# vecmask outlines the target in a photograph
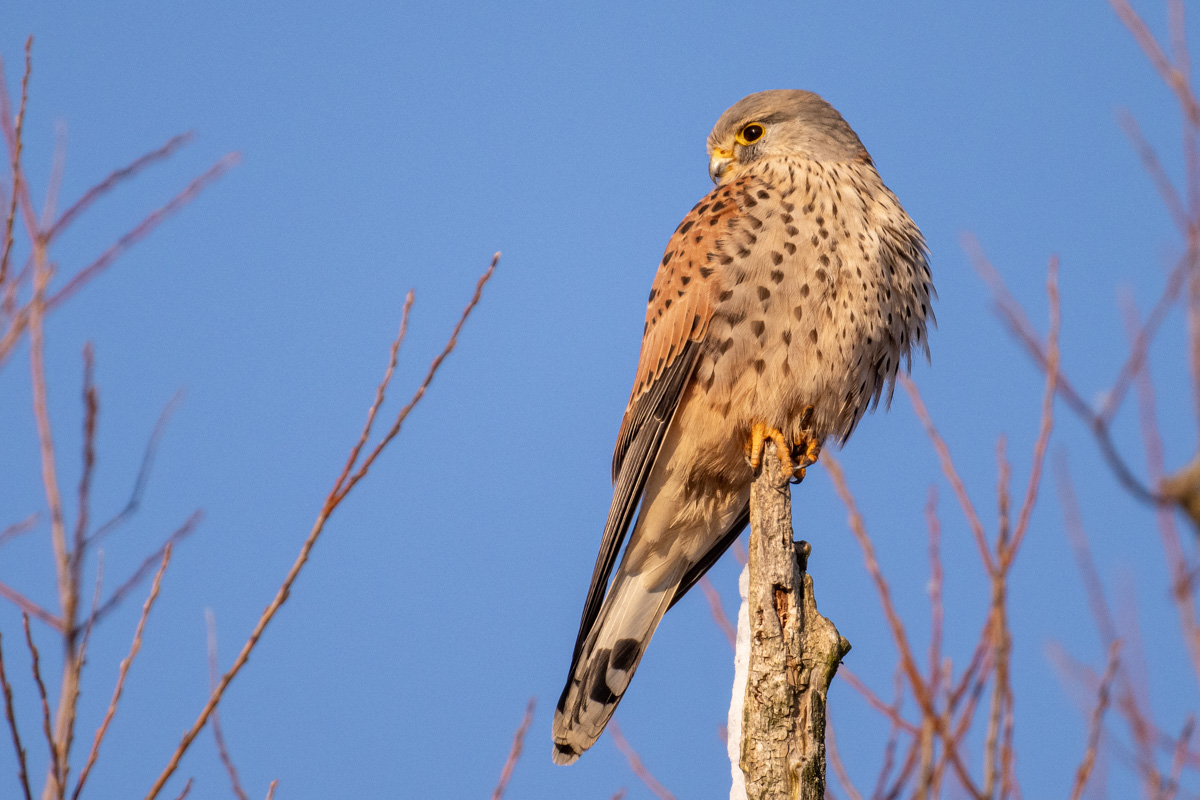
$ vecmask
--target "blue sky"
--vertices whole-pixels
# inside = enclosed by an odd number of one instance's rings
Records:
[[[78,479],[80,347],[94,341],[102,398],[96,514],[112,513],[124,501],[158,410],[184,386],[139,517],[105,546],[105,572],[114,583],[197,507],[207,515],[198,533],[178,549],[92,784],[93,797],[141,796],[206,698],[203,609],[214,609],[227,664],[285,574],[361,425],[410,286],[418,297],[393,396],[418,382],[494,250],[505,258],[455,352],[399,439],[335,516],[292,597],[226,698],[222,722],[251,794],[280,778],[279,798],[487,796],[528,697],[541,701],[509,798],[648,796],[607,737],[575,767],[552,767],[548,733],[610,495],[607,464],[636,361],[645,295],[669,232],[709,186],[703,140],[719,113],[746,93],[769,88],[815,89],[844,113],[929,241],[938,299],[932,363],[913,372],[987,521],[994,520],[994,440],[1006,432],[1018,487],[1025,484],[1041,389],[1040,376],[1001,328],[959,242],[970,230],[1043,327],[1046,259],[1061,256],[1065,367],[1087,397],[1106,388],[1127,350],[1114,293],[1127,284],[1144,309],[1155,297],[1179,242],[1115,116],[1128,107],[1175,175],[1180,173],[1178,111],[1106,2],[1058,3],[504,4],[19,3],[7,7],[0,42],[12,91],[25,35],[37,37],[25,153],[35,192],[44,190],[59,121],[70,137],[63,197],[69,201],[113,169],[183,130],[197,130],[196,143],[99,204],[55,250],[61,274],[73,272],[225,152],[240,151],[243,163],[50,319],[48,334],[51,401],[66,486]],[[841,457],[916,641],[927,635],[924,506],[929,483],[942,488],[950,654],[965,664],[987,603],[974,546],[906,398],[898,395],[891,412],[865,420]],[[1012,580],[1018,759],[1027,796],[1065,795],[1085,743],[1081,712],[1045,657],[1051,641],[1098,668],[1103,660],[1048,482]],[[722,795],[729,772],[717,731],[727,709],[732,656],[699,593],[669,615],[616,718],[656,775],[681,798]],[[1165,728],[1176,732],[1198,697],[1178,636],[1152,517],[1121,494],[1082,427],[1060,404],[1054,446],[1069,453],[1104,578],[1130,589],[1153,662],[1151,698]],[[894,651],[833,488],[819,467],[795,494],[797,534],[814,542],[812,568],[822,609],[855,645],[846,664],[887,694]],[[0,526],[43,507],[24,351],[0,372]],[[1177,310],[1153,355],[1170,468],[1191,458],[1197,437]],[[844,684],[830,695],[843,758],[862,786],[873,784],[886,728]],[[138,614],[135,600],[96,634],[82,700],[82,731],[97,725]],[[48,604],[54,598],[45,528],[0,553],[0,578]],[[229,795],[210,737],[203,735],[180,768],[203,798]],[[1118,444],[1141,465],[1136,423],[1129,408],[1118,419]],[[726,559],[712,573],[733,612],[737,567]],[[19,665],[18,617],[2,608],[0,627]],[[28,686],[18,711],[31,739],[38,715]],[[1161,4],[1139,3],[1157,33],[1166,31]],[[10,748],[0,746],[0,785],[14,770]],[[1113,794],[1131,785],[1113,762]],[[45,750],[29,746],[40,776]]]

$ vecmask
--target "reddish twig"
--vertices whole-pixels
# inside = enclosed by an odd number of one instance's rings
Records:
[[[914,736],[919,733],[919,728],[906,720],[900,715],[899,710],[894,704],[889,705],[861,681],[853,671],[846,664],[840,664],[839,669],[839,676],[844,678],[850,686],[864,698],[874,709],[888,718],[892,725]]]
[[[1145,23],[1126,0],[1110,0],[1111,5],[1168,87],[1174,91],[1186,116],[1193,125],[1200,125],[1200,105],[1191,93],[1188,76],[1172,64]]]
[[[699,584],[709,605],[712,617],[727,639],[731,646],[736,650],[736,630],[726,614],[722,605],[721,596],[706,574],[700,579]]]
[[[536,705],[536,697],[530,697],[523,718],[514,736],[511,748],[502,770],[498,783],[493,792],[491,800],[502,800],[505,791],[522,752],[525,735],[532,721]]]
[[[234,794],[241,800],[248,800],[248,796],[241,784],[238,772],[229,752],[220,723],[219,712],[214,709],[211,719],[214,736],[218,750],[219,757],[229,776]],[[215,616],[211,609],[206,609],[205,615],[207,628],[207,649],[209,665],[210,691],[217,683],[219,672],[216,623]]]
[[[220,177],[239,162],[240,154],[232,153],[221,158],[205,172],[195,179],[181,192],[160,208],[152,212],[136,226],[118,239],[113,245],[94,261],[75,275],[46,300],[46,310],[54,310],[90,280],[105,269],[122,254],[149,234],[164,220],[181,209],[193,200],[210,184]]]
[[[87,538],[86,543],[89,547],[101,541],[131,517],[138,510],[150,476],[160,441],[172,416],[182,401],[183,394],[180,390],[169,400],[160,413],[145,446],[137,475],[129,499],[119,512],[102,524]]]
[[[356,472],[352,476],[353,462],[348,461],[336,480],[296,558],[272,600],[263,612],[235,660],[210,695],[196,720],[185,734],[146,796],[146,800],[152,800],[158,795],[177,768],[180,760],[204,726],[223,696],[226,689],[243,667],[269,624],[290,594],[292,586],[306,563],[331,514],[354,486],[366,473],[383,448],[397,435],[405,419],[424,395],[440,365],[453,349],[460,331],[481,297],[484,286],[493,273],[500,257],[498,252],[476,286],[475,291],[455,327],[447,344],[434,360],[423,381],[408,403],[399,413],[392,427]],[[368,436],[375,414],[371,411],[360,442]],[[390,380],[394,364],[390,359],[384,382]],[[382,398],[383,388],[376,392],[377,398]],[[361,450],[362,444],[356,444],[354,450]],[[402,320],[401,331],[407,321]]]
[[[662,800],[675,800],[675,796],[666,789],[653,775],[646,767],[638,754],[624,737],[616,720],[611,720],[607,726],[607,730],[617,747],[625,757],[632,771],[654,795]]]
[[[203,511],[197,510],[178,528],[170,534],[165,542],[145,559],[128,579],[114,590],[107,600],[94,610],[89,618],[89,624],[104,618],[111,612],[150,574],[155,564],[161,560],[167,550],[188,537],[204,518]]]
[[[40,518],[40,514],[36,512],[21,521],[10,525],[0,530],[0,546],[17,537],[34,529]]]
[[[96,761],[103,740],[117,709],[122,693],[124,684],[133,661],[140,649],[147,620],[151,610],[159,594],[163,576],[171,558],[172,549],[169,543],[164,550],[161,563],[152,583],[150,593],[143,605],[128,655],[120,663],[116,685],[102,722],[95,734],[91,748],[72,795],[72,800],[77,800]]]
[[[1196,719],[1194,715],[1188,715],[1173,753],[1168,781],[1161,796],[1160,800],[1174,800],[1180,788],[1180,780],[1188,752],[1188,744],[1195,728]]]
[[[1091,718],[1084,758],[1077,771],[1071,795],[1071,800],[1080,800],[1095,762],[1103,726],[1103,718],[1109,704],[1111,688],[1119,662],[1120,644],[1118,640],[1109,647],[1108,663],[1098,693],[1097,704]]]
[[[32,672],[41,702],[43,722],[43,732],[49,748],[51,765],[50,764],[51,778],[56,788],[60,790],[62,785],[61,777],[63,772],[52,728],[51,715],[46,688],[41,675],[39,651],[34,642],[30,628],[28,615],[23,613],[22,617],[26,642],[31,655],[31,664]]]
[[[982,560],[987,571],[991,573],[994,567],[986,535],[981,521],[968,495],[951,457],[948,447],[935,426],[914,383],[904,373],[900,373],[898,380],[909,396],[915,411],[935,449],[943,471],[957,498],[973,534]]]
[[[842,788],[852,800],[863,800],[861,793],[855,788],[840,758],[836,743],[836,738],[832,722],[826,719],[826,750],[829,760],[833,767],[837,779]]]
[[[190,792],[193,784],[193,778],[189,778],[185,784],[184,788],[176,798],[175,800],[186,800],[186,799]]]
[[[890,591],[877,562],[871,540],[865,529],[865,524],[837,460],[830,454],[823,454],[823,461],[839,496],[848,511],[850,528],[864,555],[864,562],[875,586],[896,646],[900,654],[902,667],[924,718],[931,721],[944,744],[945,754],[963,786],[975,797],[982,796],[959,757],[955,741],[950,735],[934,705],[935,699],[931,697],[914,659],[904,626],[892,602]],[[963,499],[970,508],[964,489]],[[949,468],[953,471],[953,464],[949,462]]]
[[[85,544],[88,530],[91,487],[96,460],[95,447],[95,440],[99,407],[98,393],[94,381],[94,358],[92,345],[88,342],[83,349],[84,377],[82,397],[85,410],[83,432],[82,472],[78,492],[78,510],[72,550],[72,580],[77,586],[80,582],[80,572],[85,554]]]
[[[1072,411],[1087,424],[1114,476],[1138,500],[1151,504],[1160,505],[1169,502],[1168,498],[1146,486],[1133,472],[1116,448],[1106,419],[1092,409],[1063,373],[1060,366],[1055,381],[1056,390]],[[1049,358],[1031,324],[1020,305],[1008,290],[998,272],[985,256],[977,240],[967,235],[962,242],[974,267],[991,290],[998,316],[1043,372],[1049,369]],[[1174,282],[1174,273],[1156,307],[1159,315],[1148,322],[1138,340],[1143,345],[1134,351],[1119,373],[1113,388],[1109,391],[1104,413],[1114,414],[1127,385],[1124,376],[1136,369],[1167,311],[1175,299],[1181,285]]]
[[[100,182],[91,187],[48,228],[44,234],[48,243],[70,225],[97,200],[122,182],[132,177],[145,168],[159,161],[165,160],[194,139],[194,133],[190,131],[172,137],[162,147],[144,154],[129,164],[112,172]]]
[[[13,707],[13,697],[12,690],[5,671],[2,648],[0,648],[0,686],[3,690],[5,706],[5,715],[8,723],[10,734],[16,753],[18,765],[18,778],[26,800],[32,800],[31,789],[27,771],[26,752],[22,744]]]
[[[1166,206],[1169,214],[1182,235],[1186,236],[1190,226],[1189,217],[1183,202],[1166,172],[1154,149],[1145,138],[1136,120],[1127,109],[1118,109],[1118,120],[1126,135],[1142,163],[1143,167],[1150,176]]]
[[[25,613],[37,618],[53,628],[61,633],[64,629],[62,621],[57,617],[16,590],[0,582],[0,596],[8,600],[18,607]]]
[[[29,36],[25,46],[25,67],[21,85],[21,93],[18,113],[13,123],[14,136],[10,147],[11,155],[11,172],[12,176],[10,206],[6,216],[3,241],[0,247],[0,286],[4,285],[8,274],[13,241],[14,225],[22,175],[20,161],[23,144],[23,130],[28,93],[28,84],[32,69],[31,52],[33,37]],[[7,129],[8,108],[2,110]],[[0,84],[4,81],[0,73]]]

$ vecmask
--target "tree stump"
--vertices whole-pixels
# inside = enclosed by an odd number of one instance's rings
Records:
[[[829,620],[818,613],[811,576],[806,573],[810,544],[793,541],[790,486],[782,474],[774,443],[767,442],[761,470],[752,486],[750,506],[749,583],[747,594],[750,650],[742,718],[740,760],[748,800],[824,800],[826,767],[825,750],[826,701],[829,685],[850,645]]]

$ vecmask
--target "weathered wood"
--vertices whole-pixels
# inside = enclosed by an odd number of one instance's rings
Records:
[[[840,662],[851,646],[817,610],[811,577],[805,570],[810,547],[807,542],[793,542],[790,487],[783,477],[773,443],[767,444],[760,473],[752,485],[750,509],[749,590],[750,654],[742,723],[741,762],[748,800],[825,800],[825,713],[828,688]]]

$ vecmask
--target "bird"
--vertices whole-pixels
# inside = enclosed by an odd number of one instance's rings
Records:
[[[671,237],[652,284],[634,385],[619,428],[612,464],[614,490],[566,681],[553,720],[553,761],[569,765],[597,741],[622,698],[662,617],[714,564],[748,524],[750,489],[768,441],[773,441],[785,477],[798,483],[827,443],[844,444],[865,412],[891,400],[898,369],[910,370],[914,348],[929,356],[927,324],[935,322],[930,303],[934,293],[925,238],[880,176],[860,138],[834,107],[814,92],[775,89],[748,95],[721,114],[708,137],[709,174],[716,187],[688,212]],[[613,575],[613,568],[628,532],[629,542]]]

